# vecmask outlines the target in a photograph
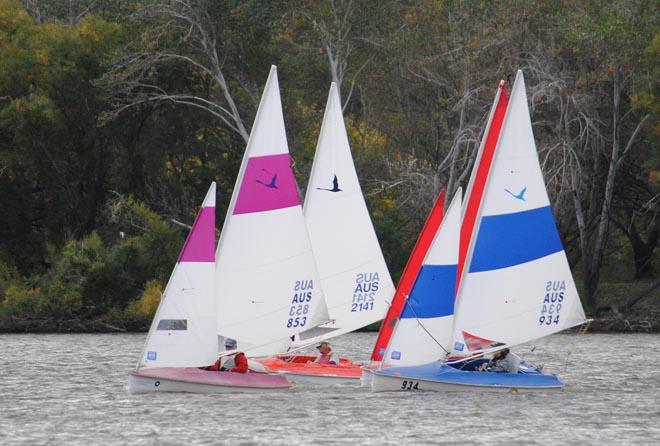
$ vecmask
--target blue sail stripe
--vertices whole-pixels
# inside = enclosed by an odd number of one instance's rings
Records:
[[[423,265],[412,289],[401,315],[401,319],[408,318],[431,318],[452,315],[454,312],[454,303],[457,269],[457,265]]]
[[[522,212],[484,217],[481,222],[477,239],[470,266],[469,273],[494,270],[513,266],[529,262],[563,250],[563,247],[550,206],[546,206]]]

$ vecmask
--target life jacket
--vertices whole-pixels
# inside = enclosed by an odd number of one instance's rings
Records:
[[[318,357],[317,364],[330,365],[337,365],[330,361],[333,359],[334,354],[331,351],[330,353],[326,355],[322,355],[322,354]]]
[[[248,362],[247,358],[244,353],[239,353],[234,357],[235,363],[237,365],[230,370],[231,372],[242,373],[246,373],[248,370]]]

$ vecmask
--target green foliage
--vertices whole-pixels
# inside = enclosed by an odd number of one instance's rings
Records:
[[[129,199],[122,203],[125,208],[111,225],[113,229],[124,227],[138,228],[135,234],[118,240],[109,247],[95,231],[79,240],[71,240],[60,249],[54,249],[49,257],[50,267],[44,275],[36,275],[29,279],[19,279],[4,263],[0,263],[0,289],[5,297],[0,303],[0,314],[6,316],[74,318],[85,320],[102,316],[110,312],[121,314],[129,303],[141,295],[146,284],[146,291],[137,307],[133,304],[127,313],[130,319],[138,319],[153,311],[154,300],[150,293],[167,280],[183,240],[180,229],[166,224],[144,205]],[[158,279],[148,281],[152,276]]]
[[[147,323],[152,319],[158,307],[163,291],[163,286],[158,280],[150,280],[146,285],[143,293],[139,298],[129,303],[126,310],[126,316],[129,320]]]
[[[601,203],[612,142],[612,80],[620,74],[622,123],[617,132],[624,145],[643,116],[650,115],[618,175],[611,216],[619,224],[610,233],[603,273],[620,279],[634,274],[636,260],[650,251],[651,264],[660,267],[655,245],[660,167],[658,104],[660,40],[657,24],[658,2],[652,0],[610,1],[438,1],[376,2],[368,0],[307,1],[221,0],[189,2],[210,32],[228,88],[246,128],[250,127],[270,64],[278,64],[287,133],[299,183],[304,191],[316,144],[331,75],[329,53],[336,58],[346,122],[357,169],[377,233],[394,279],[400,275],[438,187],[464,186],[468,177],[458,178],[471,167],[497,81],[521,68],[525,71],[536,136],[562,233],[571,253],[580,253],[567,165],[576,161],[582,171],[587,224],[592,231],[601,213],[592,203]],[[220,222],[230,199],[246,142],[235,130],[204,110],[166,101],[140,101],[110,120],[126,90],[103,81],[129,54],[163,50],[201,59],[200,48],[192,45],[191,28],[176,28],[156,13],[158,0],[82,0],[74,2],[0,0],[0,229],[0,315],[72,318],[123,318],[142,324],[152,313],[187,232],[170,219],[190,224],[210,180],[218,183],[218,216]],[[174,94],[194,95],[227,106],[224,93],[209,73],[178,60],[157,62],[144,71],[138,101],[151,88]],[[581,134],[593,135],[581,145],[570,145]],[[162,1],[181,8],[189,3]]]

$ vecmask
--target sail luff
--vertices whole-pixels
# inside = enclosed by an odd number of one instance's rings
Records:
[[[250,158],[250,150],[253,145],[253,132],[251,131],[248,140],[231,197],[220,234],[216,250],[216,259],[219,254],[223,243],[225,231],[223,230],[227,225],[235,207],[239,191],[239,187],[243,179],[249,158]],[[272,65],[263,91],[254,121],[255,124],[261,120],[261,117],[264,112],[264,103],[267,98],[266,92],[273,88],[272,84],[277,82],[277,67]]]

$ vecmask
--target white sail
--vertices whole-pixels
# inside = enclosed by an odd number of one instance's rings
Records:
[[[456,293],[456,279],[461,219],[461,203],[462,189],[459,188],[448,208],[444,218],[425,257],[420,271],[398,321],[382,361],[383,366],[408,366],[425,364],[445,357],[451,346],[455,297]]]
[[[216,185],[212,183],[178,259],[162,298],[148,334],[137,368],[158,367],[191,367],[208,365],[215,361],[218,351],[216,329],[217,324],[214,288],[215,252],[215,207]]]
[[[585,317],[553,216],[539,163],[530,119],[523,76],[519,70],[514,84],[478,216],[459,290],[455,317],[453,354],[468,355],[507,345],[521,344],[585,322]]]
[[[356,173],[341,109],[340,99],[336,86],[332,82],[304,203],[304,214],[331,322],[311,331],[301,333],[301,341],[305,343],[314,342],[347,333],[375,322],[383,318],[393,294],[394,287],[375,233]]]
[[[219,241],[216,259],[216,270],[218,309],[218,334],[223,337],[237,339],[239,349],[254,355],[279,353],[291,336],[327,321],[328,317],[309,239],[305,225],[287,143],[276,69],[273,65],[265,87],[227,213]]]

